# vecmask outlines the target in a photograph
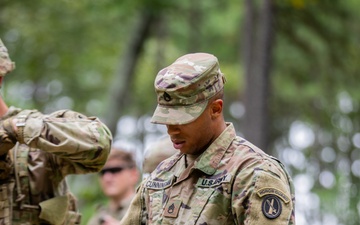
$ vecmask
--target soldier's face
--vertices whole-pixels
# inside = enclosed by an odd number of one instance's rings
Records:
[[[103,191],[105,195],[111,198],[123,199],[129,191],[135,187],[137,180],[137,172],[136,168],[130,168],[126,167],[126,163],[121,162],[117,159],[107,161],[105,165],[101,174],[100,172],[100,184]],[[125,179],[128,182],[124,182]]]
[[[211,107],[208,106],[200,116],[194,121],[187,124],[181,125],[167,125],[167,131],[173,143],[174,149],[179,149],[182,153],[187,154],[197,155],[202,153],[216,138],[216,134],[214,130],[214,124]]]

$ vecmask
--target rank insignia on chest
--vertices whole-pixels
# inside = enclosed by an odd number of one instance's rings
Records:
[[[177,217],[182,203],[181,200],[169,200],[165,207],[164,212],[164,217],[168,217],[175,218]]]

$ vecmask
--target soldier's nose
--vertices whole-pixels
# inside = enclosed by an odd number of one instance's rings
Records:
[[[180,133],[180,129],[178,125],[166,125],[167,127],[167,132],[170,136],[175,134],[179,134]]]

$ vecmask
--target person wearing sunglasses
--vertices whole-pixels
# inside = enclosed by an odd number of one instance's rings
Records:
[[[140,173],[136,165],[136,162],[132,153],[127,151],[113,148],[105,165],[99,173],[99,184],[104,194],[108,199],[107,205],[98,206],[94,215],[89,219],[88,225],[100,225],[108,223],[110,221],[115,222],[119,220],[123,217],[129,206],[131,201],[135,194],[135,188],[140,178]]]

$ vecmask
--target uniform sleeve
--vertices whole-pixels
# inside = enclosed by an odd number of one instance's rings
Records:
[[[143,195],[144,191],[144,187],[145,179],[138,188],[136,194],[132,200],[131,204],[123,218],[121,219],[120,224],[121,225],[142,225],[146,224],[146,214],[145,216],[146,211],[146,207],[145,207]]]
[[[82,114],[69,110],[63,110],[55,112],[49,115],[44,115],[39,112],[35,111],[24,110],[17,115],[18,120],[17,127],[17,138],[20,143],[24,143],[29,146],[56,155],[56,156],[73,164],[74,168],[74,173],[96,172],[100,170],[105,163],[111,147],[112,139],[111,131],[96,117],[88,117]]]
[[[236,220],[236,224],[241,225],[255,225],[259,224],[276,225],[291,225],[295,224],[294,219],[294,205],[290,185],[286,177],[267,169],[259,168],[245,169],[240,173],[239,173],[234,182],[232,200],[232,210]]]

